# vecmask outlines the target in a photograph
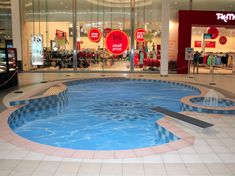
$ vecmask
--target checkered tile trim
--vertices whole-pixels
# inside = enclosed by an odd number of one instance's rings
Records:
[[[61,92],[56,95],[45,96],[26,100],[22,100],[9,103],[13,106],[14,105],[23,105],[23,106],[12,113],[8,119],[8,123],[11,128],[14,129],[21,126],[22,125],[26,122],[34,120],[39,119],[42,117],[42,113],[47,113],[45,112],[51,111],[51,113],[56,114],[61,112],[68,102],[68,98],[67,94],[68,92],[67,88]],[[32,116],[27,116],[27,114],[35,114]],[[30,117],[30,119],[26,119],[25,117]],[[36,119],[32,119],[33,116]]]
[[[133,78],[117,77],[111,77],[107,78],[93,78],[87,79],[75,80],[64,82],[64,84],[68,86],[73,85],[75,85],[88,82],[92,82],[109,81],[115,81],[113,82],[120,81],[136,81],[151,82],[155,82],[164,83],[180,86],[195,90],[196,91],[200,94],[201,93],[200,89],[197,88],[188,84],[176,82],[171,81],[159,80],[146,79],[140,78]]]
[[[235,108],[229,109],[223,108],[225,109],[221,108],[208,108],[205,106],[206,107],[201,106],[197,106],[197,104],[191,104],[190,105],[183,102],[181,102],[180,107],[181,111],[190,111],[204,113],[221,114],[235,114]],[[234,103],[235,102],[228,102],[228,100],[221,100],[219,101],[225,102],[225,103],[230,105]],[[195,103],[196,100],[193,100],[193,103]]]
[[[166,142],[164,143],[168,143],[174,141],[181,139],[180,138],[174,135],[174,134],[167,130],[163,127],[160,125],[155,124],[156,130],[156,136],[164,141]]]

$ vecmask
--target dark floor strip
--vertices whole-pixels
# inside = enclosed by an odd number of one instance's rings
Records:
[[[208,123],[191,117],[186,115],[175,112],[158,106],[151,109],[158,112],[159,112],[166,115],[170,116],[174,118],[188,123],[204,129],[205,128],[207,128],[213,126],[213,124]]]

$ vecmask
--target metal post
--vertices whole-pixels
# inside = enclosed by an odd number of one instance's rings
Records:
[[[189,0],[189,10],[192,10],[193,8],[193,0]]]
[[[77,69],[77,0],[74,0],[72,1],[73,5],[73,68],[75,72]]]
[[[135,0],[131,0],[131,37],[130,35],[131,41],[131,46],[130,61],[130,71],[133,72],[134,72],[134,38],[135,22]]]

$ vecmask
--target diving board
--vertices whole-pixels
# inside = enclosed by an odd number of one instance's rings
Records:
[[[178,113],[162,107],[158,106],[151,109],[153,110],[163,114],[167,115],[178,120],[180,120],[184,122],[186,122],[190,124],[194,125],[203,129],[213,126],[213,124],[208,123],[201,120],[196,119],[186,115]]]

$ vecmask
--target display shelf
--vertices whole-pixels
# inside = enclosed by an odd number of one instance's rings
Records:
[[[9,71],[15,71],[17,66],[16,55],[16,50],[13,48],[9,48],[7,49],[8,53],[7,51],[8,55],[8,63]]]
[[[7,58],[6,53],[4,49],[1,49],[0,52],[0,72],[7,72]]]
[[[0,90],[2,90],[10,87],[15,86],[18,84],[18,75],[16,71],[17,71],[17,56],[16,49],[14,48],[0,48]]]

